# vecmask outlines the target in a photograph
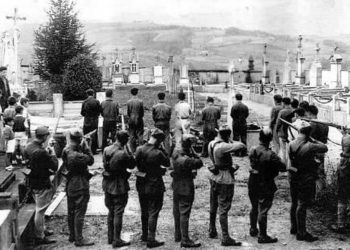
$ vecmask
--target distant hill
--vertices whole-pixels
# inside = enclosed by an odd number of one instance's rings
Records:
[[[174,55],[174,60],[179,63],[184,60],[194,69],[227,69],[230,61],[233,61],[236,66],[245,69],[248,63],[248,58],[251,54],[255,60],[255,69],[261,69],[262,56],[264,43],[268,44],[267,51],[270,63],[270,69],[278,69],[282,71],[286,55],[286,51],[290,49],[292,66],[294,63],[297,44],[297,36],[293,37],[273,34],[261,31],[252,31],[231,27],[226,29],[214,28],[203,28],[172,25],[163,25],[147,22],[133,22],[129,23],[84,23],[87,41],[96,44],[96,50],[100,55],[105,57],[105,64],[111,63],[117,48],[121,52],[124,61],[128,60],[130,49],[134,46],[139,54],[141,67],[148,67],[155,64],[157,55],[159,55],[161,63],[166,64],[169,55]],[[316,42],[321,47],[320,56],[325,66],[333,48],[337,45],[344,60],[344,69],[350,67],[350,41],[349,36],[327,37],[309,36],[305,35],[303,41],[303,47],[307,65],[311,63],[315,56],[315,50]],[[19,54],[25,64],[32,61],[33,49],[33,30],[39,26],[38,24],[27,24],[21,26],[21,33]],[[243,60],[239,66],[238,58]]]

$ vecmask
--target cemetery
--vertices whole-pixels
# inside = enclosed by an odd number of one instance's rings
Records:
[[[112,51],[112,58],[101,57],[99,66],[92,58],[93,66],[98,69],[97,78],[96,99],[101,103],[106,100],[105,91],[109,89],[113,90],[113,99],[118,102],[120,115],[118,130],[125,130],[128,124],[127,103],[131,97],[130,90],[137,87],[144,106],[144,141],[148,140],[154,125],[152,118],[152,107],[159,101],[155,99],[159,92],[166,92],[166,103],[173,108],[178,101],[177,95],[180,91],[186,94],[186,100],[195,116],[191,122],[191,128],[202,134],[201,112],[206,106],[207,96],[214,97],[214,106],[219,108],[221,113],[220,124],[226,124],[232,128],[232,120],[230,110],[234,103],[234,98],[237,93],[243,94],[243,102],[248,104],[250,114],[246,121],[255,129],[248,130],[248,149],[257,144],[260,129],[269,124],[270,112],[275,103],[273,97],[277,94],[313,104],[319,109],[318,119],[335,127],[350,125],[350,69],[343,65],[343,57],[337,46],[329,56],[329,68],[323,68],[320,56],[321,46],[317,43],[311,65],[306,65],[303,44],[303,36],[299,35],[295,42],[295,53],[287,52],[282,71],[270,66],[273,59],[269,56],[270,43],[261,44],[260,58],[251,56],[242,59],[227,61],[225,67],[205,67],[178,55],[169,54],[166,62],[161,60],[159,55],[154,55],[155,63],[151,66],[144,66],[137,47]],[[33,65],[23,65],[18,55],[21,44],[19,22],[25,21],[16,8],[13,15],[6,17],[14,22],[11,29],[4,31],[0,43],[0,89],[6,104],[8,96],[29,97],[30,133],[33,137],[38,127],[47,126],[55,143],[54,147],[59,160],[59,167],[51,180],[55,195],[45,214],[48,218],[48,225],[58,237],[57,249],[71,249],[68,240],[68,230],[66,226],[67,202],[61,155],[63,149],[69,142],[69,128],[83,128],[84,118],[81,114],[83,99],[70,97],[75,92],[62,90],[67,86],[61,86],[68,78],[66,71],[60,73],[58,79],[50,78],[46,79],[35,70]],[[6,170],[6,153],[0,153],[0,249],[52,249],[50,248],[34,248],[32,237],[34,226],[35,203],[28,188],[25,167],[20,165],[10,171]],[[105,224],[107,211],[104,205],[103,192],[101,187],[103,166],[101,153],[94,156],[95,163],[90,170],[93,175],[90,185],[91,197],[87,214],[87,235],[96,241],[97,249],[105,249],[107,240]],[[209,173],[206,169],[199,171],[196,184],[198,199],[194,205],[193,220],[199,223],[193,226],[198,233],[190,232],[205,243],[205,249],[214,249],[215,243],[206,240],[209,189],[208,184]],[[271,223],[276,232],[283,231],[281,245],[275,245],[273,249],[278,249],[287,245],[291,240],[288,233],[288,208],[283,202],[289,201],[287,177],[283,175],[278,177],[279,184],[278,199]],[[230,223],[234,224],[232,217],[238,220],[237,225],[248,231],[247,220],[237,219],[242,215],[248,215],[248,202],[246,191],[249,161],[248,157],[240,158],[233,156],[234,160],[244,169],[236,175],[237,190],[235,194],[242,203],[233,204]],[[140,227],[137,194],[134,188],[136,178],[133,174],[130,179],[132,183],[129,201],[125,212],[127,224],[123,237],[132,241],[136,249],[142,248],[142,243],[138,242],[139,234],[132,226]],[[339,159],[341,136],[339,131],[331,127],[329,137],[329,154],[337,157],[327,156],[327,181],[332,182],[331,176]],[[163,234],[167,242],[165,249],[174,249],[172,234],[172,206],[166,203],[160,222],[159,234]],[[100,115],[97,130],[84,136],[90,137],[95,132],[98,136],[98,146],[102,149],[103,119]],[[314,225],[318,232],[326,230],[324,224],[335,217],[328,214]],[[246,249],[255,249],[256,245],[244,234],[235,229],[240,237],[244,237]],[[165,177],[166,199],[172,196],[170,189],[172,179],[168,173]],[[89,86],[83,86],[82,81],[77,81],[77,92],[85,93]],[[345,244],[337,238],[325,247],[331,247]],[[304,248],[306,243],[292,242],[291,248]],[[170,123],[172,129],[177,119],[173,111]],[[211,164],[210,159],[202,159],[206,168]],[[316,222],[319,214],[312,212],[312,220]],[[56,89],[49,89],[55,81]],[[31,94],[41,98],[30,99]],[[322,242],[313,247],[322,247]],[[248,64],[242,64],[242,60]]]

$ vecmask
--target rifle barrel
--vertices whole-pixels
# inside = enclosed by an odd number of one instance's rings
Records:
[[[309,122],[313,122],[329,126],[334,127],[338,129],[342,129],[342,126],[340,125],[328,122],[320,121],[315,119],[305,118],[301,118],[301,119]]]

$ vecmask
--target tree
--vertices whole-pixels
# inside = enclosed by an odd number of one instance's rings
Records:
[[[100,91],[102,83],[102,75],[95,62],[91,57],[84,55],[79,55],[74,58],[68,63],[63,76],[63,96],[65,100],[80,100],[86,97],[85,91],[90,88],[96,91]]]
[[[35,66],[34,67],[37,74],[44,80],[48,80],[51,88],[55,91],[59,91],[63,89],[62,82],[62,78],[65,67],[70,60],[80,54],[95,56],[92,53],[92,48],[95,44],[87,44],[84,34],[82,30],[83,27],[77,18],[77,14],[74,10],[75,3],[68,0],[51,0],[50,8],[47,12],[49,20],[45,25],[41,25],[38,29],[34,31],[35,36],[34,45]]]

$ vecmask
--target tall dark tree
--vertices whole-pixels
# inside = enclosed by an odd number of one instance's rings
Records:
[[[75,3],[69,0],[51,0],[50,8],[47,12],[49,20],[46,24],[40,26],[35,32],[34,50],[35,56],[35,72],[44,80],[48,80],[52,89],[55,91],[61,91],[63,88],[63,81],[62,81],[64,70],[68,62],[73,58],[81,54],[91,56],[93,44],[87,44],[82,25],[77,17],[77,12],[74,11]]]

